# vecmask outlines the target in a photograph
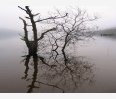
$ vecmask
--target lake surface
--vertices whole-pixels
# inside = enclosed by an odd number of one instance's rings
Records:
[[[11,37],[4,39],[0,39],[0,92],[16,93],[19,92],[23,93],[28,92],[37,92],[41,93],[48,92],[46,93],[63,92],[94,92],[116,92],[116,81],[115,77],[116,73],[116,40],[115,38],[107,37],[93,37],[95,38],[87,41],[79,41],[77,44],[73,45],[72,51],[68,51],[70,52],[67,57],[69,57],[69,62],[67,66],[68,66],[74,71],[72,71],[66,67],[63,63],[63,58],[62,56],[58,57],[57,58],[59,62],[53,60],[53,58],[50,62],[47,55],[42,57],[36,58],[38,57],[34,57],[24,56],[27,55],[27,50],[23,41],[20,40],[20,36],[13,36],[15,37]]]

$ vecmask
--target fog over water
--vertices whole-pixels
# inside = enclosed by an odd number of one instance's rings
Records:
[[[88,41],[80,41],[75,45],[74,46],[71,51],[67,49],[71,56],[69,57],[70,60],[68,65],[75,69],[76,71],[75,66],[81,66],[79,67],[78,67],[77,71],[71,73],[73,74],[74,80],[70,78],[72,77],[69,70],[66,70],[66,71],[62,73],[62,67],[65,66],[62,62],[63,61],[62,57],[60,58],[59,56],[58,60],[60,63],[60,65],[56,64],[57,66],[53,68],[51,68],[46,64],[50,62],[46,58],[44,63],[44,60],[43,62],[41,61],[42,57],[38,60],[38,64],[33,65],[33,60],[29,58],[30,62],[28,60],[28,56],[27,58],[23,57],[22,56],[26,55],[27,51],[25,44],[19,39],[19,35],[14,37],[10,37],[2,40],[0,38],[0,92],[109,92],[116,92],[116,78],[115,80],[116,70],[115,62],[116,56],[115,52],[116,50],[116,46],[114,46],[116,43],[116,39],[112,38],[99,37],[95,37],[95,40],[92,39]],[[84,70],[84,66],[90,68]],[[75,60],[74,56],[75,57],[77,57],[77,60]],[[78,78],[79,73],[81,76]],[[35,85],[36,87],[33,86]],[[54,86],[57,85],[59,86]]]
[[[114,11],[116,8],[115,4],[115,0],[3,0],[1,1],[0,2],[0,14],[1,12],[0,19],[0,28],[6,28],[16,30],[21,30],[22,26],[22,24],[19,20],[18,17],[25,14],[17,7],[19,5],[23,7],[26,5],[27,5],[31,6],[31,10],[32,9],[36,12],[40,12],[41,14],[45,14],[49,11],[53,11],[55,9],[67,10],[69,8],[73,7],[77,7],[81,8],[85,10],[91,15],[96,15],[100,18],[99,19],[96,23],[96,25],[98,25],[100,29],[110,28],[112,27],[116,27],[116,22],[115,17],[116,19],[116,13],[114,13]]]
[[[115,34],[116,28],[112,29],[106,30],[104,34],[97,35],[93,37],[95,39],[89,39],[77,41],[75,44],[72,44],[66,48],[66,53],[62,53],[57,49],[59,53],[56,51],[51,49],[46,38],[41,42],[39,43],[40,49],[38,49],[38,56],[36,55],[32,56],[28,55],[28,51],[26,46],[24,42],[20,38],[19,34],[24,34],[23,28],[23,24],[21,20],[20,21],[18,16],[25,17],[25,13],[17,7],[19,6],[24,7],[28,5],[30,6],[34,13],[40,13],[44,16],[46,16],[48,12],[51,12],[57,9],[64,11],[70,11],[67,9],[78,7],[88,12],[91,17],[95,15],[100,18],[96,21],[95,21],[94,25],[98,25],[99,29],[104,29],[116,27],[116,13],[114,12],[116,8],[115,4],[115,0],[1,0],[0,3],[0,93],[3,92],[58,92],[108,92],[108,93],[112,92],[116,92],[116,81],[115,77],[116,73],[116,53],[115,55],[116,47],[116,38]],[[58,44],[62,47],[61,41]],[[42,27],[37,27],[38,29]],[[53,45],[52,43],[49,44]]]

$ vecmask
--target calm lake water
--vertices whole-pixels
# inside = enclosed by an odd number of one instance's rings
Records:
[[[27,54],[26,52],[27,50],[23,41],[21,41],[19,36],[13,36],[15,37],[11,37],[4,39],[0,39],[0,92],[10,92],[8,93],[25,92],[52,92],[50,93],[59,92],[111,92],[116,92],[116,81],[115,77],[116,73],[116,40],[115,38],[107,37],[93,37],[95,38],[87,41],[81,41],[74,45],[71,52],[71,56],[69,56],[70,63],[69,61],[68,65],[70,67],[71,65],[71,69],[75,72],[71,72],[66,66],[65,67],[62,61],[63,59],[58,57],[57,59],[61,62],[59,63],[56,61],[48,61],[47,56],[43,58],[39,56],[39,59],[35,57],[35,58],[27,56],[28,57],[21,57]],[[48,65],[53,63],[55,64],[49,65],[54,67],[52,68]]]

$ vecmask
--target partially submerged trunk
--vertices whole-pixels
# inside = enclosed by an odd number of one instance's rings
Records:
[[[36,22],[34,20],[34,16],[29,8],[29,6],[24,7],[26,8],[27,12],[27,13],[29,16],[29,18],[31,22],[32,26],[33,36],[34,40],[29,42],[30,46],[29,50],[29,54],[37,54],[37,49],[38,45],[37,38],[37,31]]]
[[[31,55],[36,55],[37,53],[37,42],[33,41],[29,41],[28,54]]]
[[[65,15],[61,16],[62,15],[58,16],[51,16],[47,18],[44,19],[40,18],[38,20],[34,20],[35,16],[39,15],[39,13],[35,14],[33,14],[29,7],[30,6],[25,6],[25,8],[23,8],[19,6],[18,6],[21,10],[25,11],[28,16],[24,17],[27,19],[32,23],[28,25],[26,22],[26,20],[20,17],[20,18],[23,22],[24,26],[24,31],[25,35],[24,35],[23,39],[25,42],[27,46],[28,50],[28,55],[31,55],[32,56],[37,54],[38,48],[38,42],[43,39],[45,35],[49,32],[54,31],[56,31],[57,27],[57,25],[54,26],[56,27],[53,27],[44,31],[45,32],[41,33],[40,37],[38,39],[37,31],[38,33],[36,23],[39,22],[50,20],[54,21],[52,20],[63,18],[67,16],[67,12]],[[31,26],[33,35],[33,40],[29,40],[28,37],[28,33],[27,26]]]
[[[28,18],[30,20],[32,28],[33,36],[33,41],[31,41],[28,39],[28,35],[27,26],[28,26],[26,22],[23,18],[20,17],[21,21],[22,20],[24,24],[24,33],[25,31],[24,39],[23,39],[25,42],[28,48],[28,54],[31,55],[36,55],[37,53],[38,44],[37,37],[37,31],[36,22],[34,20],[34,16],[29,8],[29,6],[24,7],[27,9],[24,9],[20,7],[19,8],[23,10],[27,13],[28,17],[25,18]]]
[[[35,40],[31,41],[29,40],[28,37],[27,24],[25,20],[21,18],[19,18],[23,21],[24,25],[24,32],[25,34],[23,39],[21,40],[24,40],[28,49],[28,55],[36,55],[37,54],[37,50],[38,44],[36,39],[35,41],[36,38],[33,39]],[[33,35],[37,37],[37,34],[36,36],[34,32]]]

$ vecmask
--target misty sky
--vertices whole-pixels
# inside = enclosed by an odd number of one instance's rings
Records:
[[[116,15],[115,11],[116,7],[116,0],[0,0],[0,28],[6,28],[15,30],[19,30],[22,29],[22,24],[18,18],[18,17],[23,15],[22,11],[18,9],[18,5],[22,6],[22,7],[26,5],[30,5],[32,9],[36,11],[41,13],[45,13],[49,11],[53,11],[53,9],[57,9],[66,10],[66,8],[73,7],[77,7],[81,8],[85,10],[90,14],[96,15],[101,18],[96,23],[99,27],[100,29],[105,28],[116,27]]]

